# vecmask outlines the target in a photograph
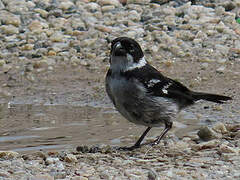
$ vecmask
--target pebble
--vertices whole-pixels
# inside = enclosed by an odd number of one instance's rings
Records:
[[[103,13],[108,12],[116,8],[114,7],[116,6],[110,5],[106,5],[108,6],[103,6],[101,9]]]
[[[2,66],[6,64],[5,60],[0,60],[0,66]]]
[[[80,45],[82,46],[80,47],[83,47],[90,46],[90,47],[94,45],[96,43],[97,39],[93,38],[95,39],[86,39],[82,41]]]
[[[20,17],[19,15],[15,15],[10,13],[0,13],[1,15],[0,20],[1,18],[2,23],[6,25],[13,25],[17,27],[19,27],[21,23]]]
[[[62,171],[58,172],[60,171],[54,171],[50,172],[50,175],[55,177],[53,178],[55,179],[62,179],[66,178],[66,172]]]
[[[222,122],[219,122],[215,124],[212,128],[215,132],[223,134],[226,134],[228,131],[225,126]]]
[[[29,178],[29,180],[54,180],[54,177],[50,175],[46,174],[45,175],[39,174],[41,175],[37,175]]]
[[[141,17],[140,14],[135,10],[133,10],[129,12],[128,17],[129,19],[135,22],[136,22],[140,21]]]
[[[12,65],[8,64],[4,64],[2,67],[2,71],[6,73],[7,72],[12,69]]]
[[[0,171],[0,177],[4,178],[8,178],[10,175],[11,174],[5,171],[1,170]]]
[[[121,5],[119,1],[117,0],[98,0],[97,3],[101,6],[112,5],[116,7],[119,7]]]
[[[206,126],[203,127],[199,130],[197,134],[202,140],[206,141],[216,138],[221,138],[221,134],[219,134],[215,132],[210,128]]]
[[[205,142],[203,142],[199,144],[193,145],[192,148],[193,149],[197,150],[208,149],[216,148],[220,143],[220,141],[216,139],[213,139],[213,140]]]
[[[204,70],[208,68],[209,64],[207,63],[202,63],[201,66],[203,70],[204,68]]]
[[[67,154],[65,158],[65,161],[69,163],[74,163],[78,162],[78,161],[75,155],[71,154]]]
[[[40,22],[37,20],[33,20],[28,26],[29,30],[34,32],[38,32],[38,33],[42,32],[43,27],[41,22]]]
[[[100,26],[96,26],[96,29],[102,32],[106,32],[109,33],[113,30],[110,28],[105,26],[99,25]]]
[[[219,50],[219,53],[222,53],[224,55],[228,54],[230,48],[223,45],[217,44],[216,43],[215,47],[218,52]],[[221,60],[217,61],[220,62],[221,62]],[[224,57],[224,59],[225,59],[225,58]]]
[[[28,50],[33,50],[34,44],[27,44],[25,45],[20,48],[21,50],[25,50],[30,51]]]
[[[100,11],[100,7],[99,4],[98,4],[94,2],[89,2],[91,3],[88,3],[84,6],[89,12],[94,13],[98,11]]]
[[[224,59],[219,59],[217,62],[221,64],[225,64],[227,61],[227,59],[226,59],[222,58]],[[226,49],[228,49],[227,47]]]
[[[51,50],[48,52],[48,56],[56,56],[57,53],[55,51]]]
[[[18,34],[19,32],[18,28],[12,25],[2,25],[1,27],[1,31],[5,34],[7,35]]]
[[[73,2],[69,1],[63,1],[59,4],[59,8],[66,11],[67,10],[75,6]]]
[[[195,37],[196,36],[189,31],[177,31],[175,35],[177,37],[175,38],[181,39],[185,41],[192,41]]]
[[[219,146],[221,152],[226,153],[233,153],[238,154],[239,152],[239,148],[235,148],[228,146],[225,144],[221,144],[220,147]]]
[[[216,72],[220,74],[224,73],[225,71],[225,66],[220,66],[220,67],[216,69]]]
[[[127,4],[149,4],[150,0],[127,0]]]
[[[19,155],[19,153],[12,151],[0,151],[0,158],[9,159],[17,158]]]
[[[20,14],[23,12],[28,12],[28,3],[23,0],[18,0],[20,1],[10,1],[7,3],[7,7],[9,11],[13,13]]]
[[[47,18],[49,14],[46,10],[38,8],[37,8],[33,10],[35,11],[34,12],[38,13],[42,16],[40,17]]]
[[[62,42],[64,39],[64,37],[62,33],[58,32],[55,33],[50,36],[50,40],[53,42]]]
[[[60,161],[59,158],[57,158],[47,157],[49,158],[45,158],[47,159],[45,160],[47,164],[50,164],[48,165],[53,164]]]

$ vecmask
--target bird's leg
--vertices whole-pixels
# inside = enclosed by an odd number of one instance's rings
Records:
[[[172,127],[173,122],[169,122],[165,123],[165,128],[160,135],[161,136],[158,136],[156,140],[152,143],[150,144],[153,146],[159,144],[161,140]]]
[[[141,143],[142,142],[144,138],[150,130],[151,128],[152,127],[148,127],[143,133],[136,143],[135,144],[134,146],[136,147],[140,147]]]
[[[136,143],[132,146],[128,147],[121,147],[118,149],[123,150],[130,150],[130,151],[141,147],[141,142],[142,142],[144,138],[150,130],[151,128],[152,127],[148,127],[143,133]]]

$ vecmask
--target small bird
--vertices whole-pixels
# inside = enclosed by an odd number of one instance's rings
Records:
[[[147,144],[156,145],[172,127],[173,122],[180,110],[184,109],[188,106],[193,105],[196,101],[201,100],[211,101],[217,103],[222,103],[233,98],[230,97],[213,94],[192,91],[179,82],[164,76],[156,69],[148,63],[139,44],[133,39],[126,37],[120,37],[113,40],[111,44],[110,62],[110,66],[105,79],[106,92],[116,108],[120,113],[124,117],[129,121],[136,124],[147,126],[147,128],[135,144],[130,147],[122,147],[123,150],[132,150]],[[141,143],[146,135],[152,127],[158,127],[164,124],[165,128],[154,142],[142,144]]]

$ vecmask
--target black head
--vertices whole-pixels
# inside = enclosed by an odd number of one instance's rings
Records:
[[[114,39],[111,44],[111,56],[129,57],[128,56],[130,55],[133,60],[133,62],[137,63],[144,55],[140,46],[135,40],[127,37],[121,37]]]

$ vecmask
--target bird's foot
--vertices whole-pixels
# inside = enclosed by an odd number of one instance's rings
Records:
[[[158,145],[159,144],[161,139],[159,139],[159,136],[158,138],[151,142],[143,143],[142,146],[148,145],[152,147]]]
[[[132,145],[134,146],[126,147],[121,147],[117,148],[117,150],[124,151],[130,151],[140,148],[140,146]]]
[[[156,140],[150,143],[148,144],[153,147],[154,146],[158,145],[159,144],[158,140]]]

